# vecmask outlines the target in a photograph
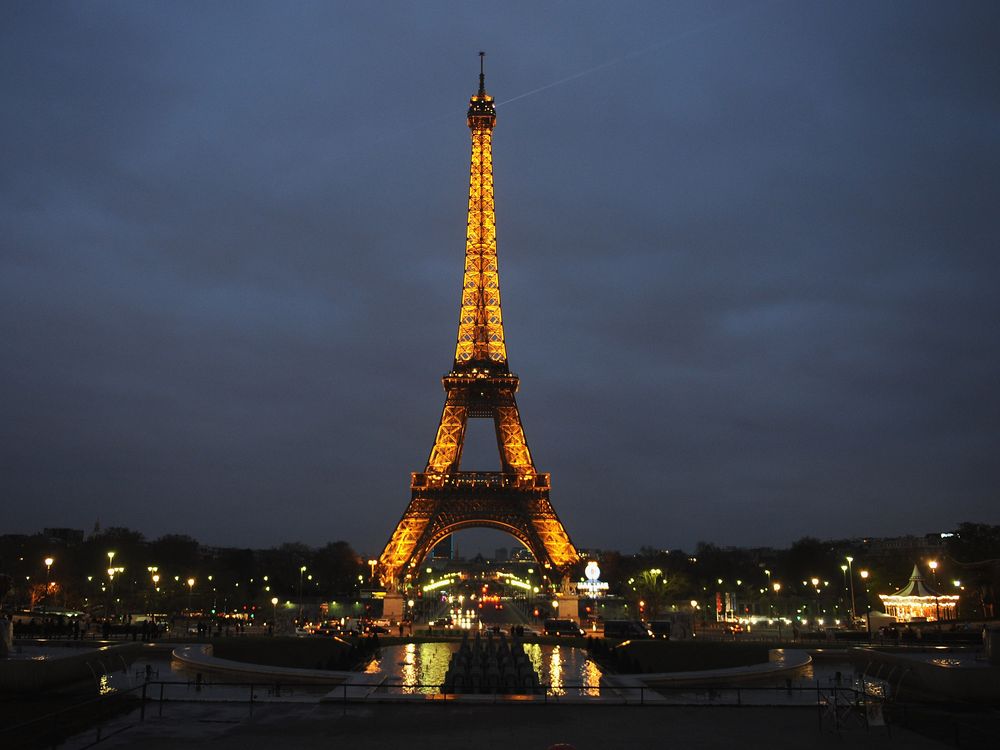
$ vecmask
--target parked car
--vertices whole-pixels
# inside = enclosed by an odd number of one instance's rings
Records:
[[[544,621],[544,635],[565,636],[583,636],[584,632],[573,620],[565,619],[552,619]]]
[[[673,623],[669,621],[651,621],[648,628],[653,638],[669,640],[671,635],[671,631]]]
[[[606,620],[604,623],[604,637],[616,639],[640,639],[649,638],[653,636],[652,632],[640,621],[630,620]]]

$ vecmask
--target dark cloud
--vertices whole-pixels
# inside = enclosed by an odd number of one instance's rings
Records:
[[[450,365],[461,273],[468,149],[463,109],[474,88],[478,48],[487,49],[488,86],[501,103],[495,145],[503,301],[511,364],[522,376],[521,408],[536,461],[554,475],[554,502],[578,544],[633,549],[642,544],[783,543],[803,534],[826,536],[923,532],[967,519],[997,522],[995,449],[1000,421],[996,236],[1000,227],[1000,118],[996,10],[988,4],[856,3],[526,4],[300,4],[11,5],[0,24],[3,118],[0,124],[0,320],[2,324],[0,462],[7,531],[102,523],[192,534],[208,542],[251,545],[346,538],[370,553],[380,547],[407,502],[408,473],[423,467],[442,404],[439,376]],[[488,435],[477,433],[468,460],[489,459]]]

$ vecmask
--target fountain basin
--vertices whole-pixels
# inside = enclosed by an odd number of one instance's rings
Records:
[[[66,648],[64,655],[43,650],[34,654],[30,652],[18,654],[16,658],[0,659],[0,693],[27,693],[61,688],[83,682],[94,681],[111,672],[124,670],[145,648],[144,644],[124,643],[91,648]]]

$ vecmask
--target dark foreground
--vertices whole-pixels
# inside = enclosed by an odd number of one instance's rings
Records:
[[[357,750],[405,747],[409,750],[492,749],[545,750],[557,742],[568,743],[578,750],[613,750],[619,748],[757,748],[881,748],[888,745],[903,748],[940,748],[944,745],[898,727],[866,730],[862,725],[836,733],[829,727],[821,727],[816,709],[744,708],[642,707],[583,705],[522,705],[390,704],[337,706],[333,705],[269,704],[255,709],[251,718],[243,708],[216,703],[173,705],[161,717],[147,717],[144,723],[121,721],[118,734],[105,738],[99,748],[141,748],[145,749],[207,747],[217,750],[348,747]],[[94,740],[89,735],[63,747],[81,747]]]

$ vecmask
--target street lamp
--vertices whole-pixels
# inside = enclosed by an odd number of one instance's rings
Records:
[[[848,568],[848,564],[841,564],[840,567],[842,571],[843,575],[843,595],[842,600],[847,597],[848,587],[847,576]]]
[[[298,615],[296,624],[301,626],[302,622],[302,613],[303,605],[302,607],[303,585],[303,576],[308,567],[303,564],[300,568],[299,587],[299,594]]]
[[[277,597],[272,597],[271,601],[272,605],[272,636],[274,631],[276,623],[276,606],[279,600]]]
[[[46,567],[46,598],[48,595],[51,584],[50,583],[50,573],[51,567],[55,560],[51,557],[47,557],[43,561]]]
[[[189,587],[189,601],[188,612],[190,616],[192,609],[193,587],[196,581],[192,576],[187,579],[187,584]]]
[[[871,623],[870,614],[871,610],[868,583],[869,571],[865,569],[858,571],[861,578],[865,585],[866,622],[867,626],[869,642],[871,638]]]
[[[158,566],[147,566],[147,571],[150,575],[153,588],[155,593],[156,584],[159,579],[158,572]],[[150,612],[149,605],[149,598],[147,593],[146,598],[146,602],[147,614],[151,613]]]
[[[810,581],[815,590],[815,606],[814,613],[816,618],[820,617],[819,616],[819,596],[820,598],[819,579],[816,577],[812,577]]]
[[[373,558],[368,560],[368,565],[370,566],[371,572],[370,580],[374,585],[375,577],[375,568],[379,560]]]
[[[848,572],[850,584],[851,606],[851,619],[853,624],[856,614],[855,598],[852,563],[854,558],[851,556],[845,556],[848,564]]]

